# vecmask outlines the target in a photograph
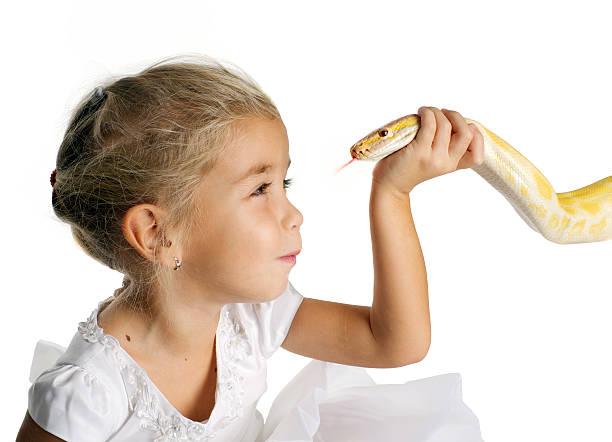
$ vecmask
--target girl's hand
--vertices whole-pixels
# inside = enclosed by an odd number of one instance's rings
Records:
[[[459,169],[469,168],[481,164],[484,160],[484,140],[482,135],[475,125],[466,123],[464,119],[458,112],[445,109],[442,111],[434,107],[419,107],[420,127],[415,138],[406,146],[378,161],[373,170],[373,183],[390,189],[401,194],[408,194],[418,184],[431,178],[452,172]]]

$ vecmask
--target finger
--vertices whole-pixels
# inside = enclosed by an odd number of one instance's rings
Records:
[[[443,158],[448,158],[449,154],[448,146],[451,138],[452,124],[444,114],[437,107],[430,107],[436,118],[436,133],[432,145],[433,152],[443,154]]]
[[[468,148],[472,153],[474,160],[475,164],[481,164],[484,160],[484,136],[473,122],[470,126],[473,128],[474,133],[474,137]]]
[[[475,166],[483,163],[484,159],[484,138],[482,134],[476,127],[474,124],[469,124],[469,126],[474,133],[474,137],[467,150],[463,156],[460,160],[458,164],[457,169],[471,168]]]
[[[432,142],[435,135],[436,129],[436,121],[435,117],[433,113],[428,107],[423,106],[418,109],[418,113],[420,117],[420,127],[413,141],[416,146],[421,146],[425,148],[430,148]]]
[[[449,147],[449,156],[457,161],[461,158],[469,147],[474,135],[473,129],[469,126],[461,114],[455,111],[445,109],[443,111],[452,124],[453,128],[453,132]]]

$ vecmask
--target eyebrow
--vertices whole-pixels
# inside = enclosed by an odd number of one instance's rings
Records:
[[[259,163],[254,165],[238,179],[233,183],[236,184],[241,182],[250,177],[260,175],[265,173],[273,167],[273,165],[268,163]],[[291,163],[291,158],[288,163],[287,168],[288,169]]]

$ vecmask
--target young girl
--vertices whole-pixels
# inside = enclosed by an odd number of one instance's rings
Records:
[[[58,217],[70,225],[74,239],[89,256],[125,275],[122,287],[100,303],[79,326],[67,349],[40,340],[33,360],[27,412],[17,441],[264,441],[481,441],[478,419],[461,400],[460,374],[447,374],[396,385],[376,385],[361,367],[396,367],[417,362],[427,354],[430,333],[425,268],[410,212],[409,193],[420,181],[482,162],[483,140],[456,112],[421,107],[422,127],[412,144],[379,161],[374,169],[370,209],[376,281],[373,308],[304,298],[287,279],[301,246],[302,214],[287,200],[285,175],[290,163],[287,131],[273,102],[248,75],[238,68],[203,57],[187,60],[168,58],[138,73],[98,87],[78,104],[64,137],[51,178],[53,209]],[[280,347],[314,359],[278,395],[265,422],[255,405],[266,389],[266,360]]]

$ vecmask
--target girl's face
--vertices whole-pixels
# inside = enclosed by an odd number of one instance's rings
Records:
[[[198,194],[198,203],[202,219],[198,220],[199,229],[190,243],[185,245],[181,270],[209,295],[220,297],[213,300],[221,303],[240,302],[265,302],[277,298],[286,287],[289,273],[293,265],[278,258],[301,249],[302,243],[299,228],[303,221],[302,213],[288,200],[284,183],[290,161],[286,128],[281,120],[267,120],[253,117],[236,123],[234,138],[215,166],[204,178]],[[265,171],[259,170],[261,165],[270,165]]]

